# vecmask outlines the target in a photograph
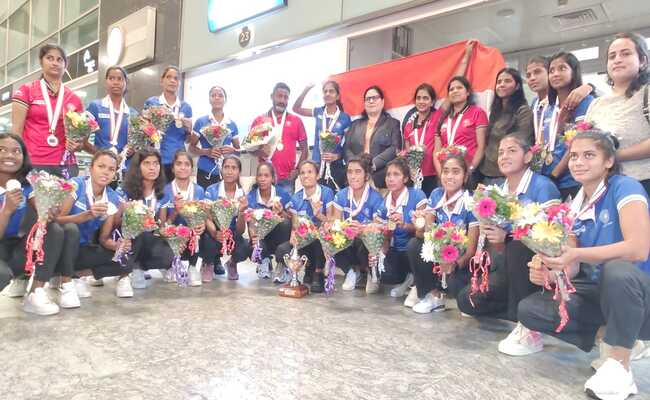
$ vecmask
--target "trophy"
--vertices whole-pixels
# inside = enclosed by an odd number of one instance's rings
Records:
[[[298,280],[298,275],[305,267],[308,260],[305,255],[299,256],[298,253],[297,247],[294,246],[290,255],[285,253],[284,258],[285,264],[291,272],[291,279],[290,283],[286,284],[279,289],[279,295],[284,297],[301,298],[307,295],[310,290]]]

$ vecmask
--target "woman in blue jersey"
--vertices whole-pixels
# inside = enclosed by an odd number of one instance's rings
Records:
[[[414,218],[423,218],[427,221],[441,224],[452,221],[457,226],[465,228],[468,239],[468,248],[464,255],[453,264],[440,264],[440,273],[445,274],[446,293],[454,297],[469,281],[468,267],[470,259],[475,253],[479,231],[478,223],[467,203],[469,195],[466,187],[470,174],[464,155],[448,154],[441,164],[440,187],[432,192],[429,199],[429,206],[426,211],[415,213]],[[434,274],[432,264],[422,261],[421,254],[425,226],[418,226],[415,237],[408,242],[408,255],[415,277],[415,285],[403,303],[417,313],[425,313],[444,310],[446,303],[444,295],[442,275]]]
[[[570,110],[566,105],[567,99],[573,90],[582,86],[582,78],[579,60],[573,54],[562,52],[550,57],[549,72],[548,106],[545,112],[543,124],[543,143],[551,154],[544,162],[542,174],[554,180],[560,191],[563,199],[576,195],[580,185],[571,175],[567,168],[568,162],[568,154],[566,144],[560,140],[567,124],[572,124],[583,120],[591,102],[595,99],[590,94],[582,99],[576,107]]]
[[[293,195],[286,207],[294,220],[300,217],[309,218],[317,227],[327,220],[327,210],[329,205],[334,199],[334,192],[328,187],[318,183],[320,165],[312,160],[304,160],[298,165],[299,176],[302,188]],[[325,262],[325,257],[320,242],[317,240],[298,250],[299,254],[307,256],[308,262],[305,273],[304,283],[310,286],[310,292],[321,294],[324,290],[324,281],[323,270]],[[290,253],[294,244],[290,242],[285,242],[277,248],[275,255],[277,260],[282,259],[284,255]]]
[[[315,118],[315,131],[312,155],[312,159],[320,164],[319,183],[329,186],[333,190],[338,191],[346,185],[346,173],[342,153],[344,136],[351,124],[351,117],[344,112],[340,97],[340,87],[336,81],[328,81],[323,84],[322,89],[324,105],[313,109],[303,108],[302,105],[305,97],[314,85],[307,85],[294,104],[293,111],[299,115]],[[335,153],[324,153],[321,158],[320,143],[320,136],[322,132],[331,132],[339,136],[340,140]],[[326,166],[329,161],[329,172]]]
[[[363,224],[371,222],[383,203],[381,195],[371,187],[370,182],[372,175],[372,159],[369,154],[365,153],[352,157],[347,161],[346,172],[348,186],[337,193],[328,211],[329,219],[348,219],[352,221],[352,225],[357,229],[361,229]],[[356,238],[352,246],[335,255],[336,265],[346,273],[346,277],[341,289],[348,291],[354,290],[357,286],[364,285],[371,289],[373,285],[371,277],[368,273],[368,252],[361,239]],[[368,276],[364,283],[364,275]]]
[[[224,109],[227,99],[227,95],[224,88],[217,86],[213,86],[209,92],[209,99],[211,107],[211,113],[197,119],[194,125],[193,134],[189,139],[190,143],[189,148],[193,154],[200,156],[198,163],[197,182],[204,189],[220,181],[220,173],[217,161],[226,155],[234,153],[239,149],[238,129],[236,124],[224,114]],[[211,146],[209,141],[201,134],[201,129],[209,125],[226,125],[230,131],[230,135],[225,138],[222,146],[216,147]]]
[[[400,284],[389,292],[392,297],[402,297],[413,283],[413,268],[409,261],[407,250],[408,243],[415,233],[413,214],[417,211],[423,211],[427,203],[426,195],[421,190],[406,186],[411,183],[410,176],[410,170],[405,158],[397,158],[387,163],[386,180],[386,186],[389,191],[383,203],[377,211],[376,216],[381,222],[386,222],[389,229],[389,235],[382,250],[385,254],[384,266],[385,270],[381,275],[381,284]],[[379,288],[379,282],[373,280],[366,289],[366,293],[376,293]]]
[[[192,158],[185,150],[181,149],[175,153],[172,163],[172,171],[175,177],[170,183],[165,186],[165,198],[170,201],[165,205],[167,209],[167,213],[166,220],[160,222],[164,223],[167,222],[176,225],[187,225],[185,219],[178,215],[178,211],[186,201],[203,200],[205,196],[203,188],[197,184],[193,183],[191,178],[194,162]],[[199,256],[198,249],[193,255],[187,247],[181,256],[181,263],[188,264],[189,286],[195,287],[201,286],[202,282],[200,273],[196,266]],[[194,229],[194,233],[200,237],[205,233],[205,224]]]
[[[128,169],[123,184],[117,191],[125,201],[141,201],[154,212],[157,220],[165,221],[167,217],[167,205],[171,200],[166,197],[164,192],[165,178],[162,172],[160,152],[152,148],[136,151]],[[151,269],[159,269],[163,274],[170,268],[173,257],[173,252],[164,239],[149,232],[143,232],[130,243],[132,251],[128,258],[128,264],[132,271],[132,287],[136,289],[146,289],[146,283],[144,271]]]
[[[172,163],[173,157],[177,150],[184,148],[187,137],[192,130],[192,109],[190,105],[184,101],[180,100],[177,94],[180,82],[181,76],[179,69],[174,66],[168,66],[163,71],[161,78],[161,86],[163,90],[162,95],[151,97],[145,101],[144,108],[156,105],[164,105],[171,111],[175,119],[166,130],[160,144],[160,151],[162,159],[162,168],[167,181],[173,180]]]
[[[487,249],[490,253],[492,262],[490,269],[488,293],[477,293],[470,298],[470,284],[462,289],[457,296],[457,303],[460,310],[469,315],[483,315],[517,322],[517,306],[521,300],[541,288],[528,280],[528,272],[524,267],[535,254],[517,240],[513,240],[510,231],[510,226],[480,225],[480,232],[485,235]],[[533,172],[529,167],[533,156],[528,143],[520,136],[508,135],[500,141],[498,149],[498,167],[505,180],[501,190],[516,196],[522,204],[533,202],[546,206],[559,202],[560,192],[549,178]],[[510,355],[530,354],[541,350],[541,339],[538,334],[522,329],[521,323],[517,326],[510,335],[499,343],[498,351]]]
[[[279,223],[266,237],[260,240],[262,250],[261,257],[261,261],[258,266],[257,272],[260,279],[270,279],[272,270],[270,257],[275,254],[278,246],[283,243],[289,240],[291,231],[291,223],[288,215],[285,209],[287,204],[290,200],[290,195],[277,185],[276,187],[276,177],[275,170],[270,162],[262,162],[258,164],[256,175],[256,182],[251,189],[247,196],[247,200],[249,208],[254,209],[260,209],[264,208],[272,210],[276,214],[283,218],[283,222]],[[273,278],[274,282],[279,283],[285,282],[288,276],[286,269],[283,264],[282,260],[276,260],[277,266]],[[258,239],[254,230],[249,226],[249,234],[251,241],[251,248]]]
[[[242,166],[240,159],[232,154],[224,157],[221,171],[223,180],[207,188],[205,195],[207,200],[227,199],[237,203],[239,207],[238,214],[229,225],[234,237],[234,249],[232,249],[230,259],[225,262],[229,280],[238,280],[237,264],[246,260],[252,251],[249,244],[243,237],[246,226],[244,213],[248,207],[248,202],[246,194],[239,183]],[[210,219],[206,221],[207,234],[203,235],[203,240],[200,245],[200,254],[203,261],[202,274],[203,282],[210,282],[213,277],[213,271],[217,272],[213,266],[220,262],[222,249],[223,232],[216,224]]]
[[[121,200],[118,194],[109,186],[115,176],[118,166],[118,156],[110,150],[98,150],[93,157],[89,170],[89,176],[72,178],[77,187],[75,193],[63,203],[57,222],[62,223],[73,223],[79,227],[80,237],[80,246],[75,265],[77,276],[82,277],[93,275],[98,280],[107,277],[118,277],[116,292],[117,297],[133,297],[133,292],[129,275],[131,271],[127,266],[122,266],[113,260],[114,253],[119,246],[118,241],[111,236],[101,238],[100,232],[104,223],[112,227],[119,216],[119,211]],[[78,294],[80,298],[92,297],[85,279],[75,279]]]
[[[89,104],[87,111],[92,114],[99,126],[99,130],[94,135],[94,140],[92,145],[88,138],[84,144],[84,149],[91,154],[95,154],[99,150],[109,149],[124,158],[130,158],[134,151],[127,146],[128,138],[129,116],[134,115],[138,112],[127,105],[123,95],[127,92],[128,78],[125,69],[119,66],[111,66],[106,70],[105,81],[107,96],[102,99],[95,100]],[[122,165],[118,164],[118,173],[124,172],[120,168],[126,168],[125,160],[120,160]]]
[[[592,350],[599,327],[605,325],[601,348],[601,365],[596,365],[598,371],[585,383],[584,390],[593,397],[604,399],[624,399],[638,391],[629,365],[636,341],[650,339],[650,221],[647,195],[641,184],[633,178],[619,175],[619,167],[615,158],[618,141],[608,133],[593,130],[579,133],[571,143],[569,150],[569,170],[582,187],[570,206],[577,216],[569,244],[558,258],[540,255],[541,263],[530,263],[530,280],[539,285],[543,284],[545,271],[567,271],[576,290],[566,304],[570,320],[560,333],[554,333],[559,321],[557,302],[552,299],[552,291],[534,293],[520,302],[518,316],[524,328],[555,336],[586,351]],[[551,283],[555,285],[554,274],[550,274]]]

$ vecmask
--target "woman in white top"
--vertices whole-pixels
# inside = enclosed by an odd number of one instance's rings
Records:
[[[620,33],[615,36],[608,49],[607,56],[607,63],[608,83],[612,86],[613,92],[592,102],[586,116],[586,120],[594,124],[600,129],[611,132],[619,139],[621,147],[617,153],[617,159],[621,161],[624,173],[640,181],[646,191],[650,194],[650,117],[647,110],[644,115],[644,96],[647,99],[648,83],[650,79],[650,70],[648,66],[649,56],[648,47],[643,37],[633,33]]]

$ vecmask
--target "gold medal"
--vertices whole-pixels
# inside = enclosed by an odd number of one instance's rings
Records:
[[[389,221],[388,224],[388,230],[393,231],[396,229],[396,223],[392,221]]]
[[[279,142],[281,143],[278,143],[276,147],[277,149],[277,150],[281,151],[285,148],[284,147],[283,143]]]
[[[553,155],[550,151],[549,153],[547,153],[545,160],[545,164],[547,165],[551,165],[553,161]]]

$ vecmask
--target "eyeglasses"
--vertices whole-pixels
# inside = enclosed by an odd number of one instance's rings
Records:
[[[375,96],[371,96],[365,97],[365,102],[371,103],[379,101],[381,98],[381,97],[377,95]]]

